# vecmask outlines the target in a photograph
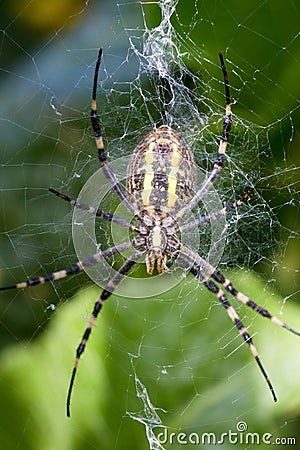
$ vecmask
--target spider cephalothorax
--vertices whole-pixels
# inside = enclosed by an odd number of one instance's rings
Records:
[[[178,258],[181,249],[180,228],[169,213],[163,210],[145,209],[138,214],[141,224],[138,228],[139,232],[139,236],[135,239],[134,244],[136,247],[145,252],[145,260],[147,273],[151,276],[156,268],[158,274],[163,274],[166,270],[168,258],[173,260]]]

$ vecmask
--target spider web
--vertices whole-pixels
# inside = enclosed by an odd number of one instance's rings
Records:
[[[102,2],[52,2],[53,10],[26,0],[3,7],[1,41],[1,217],[1,286],[71,266],[77,260],[72,233],[73,212],[69,205],[48,193],[49,186],[75,198],[99,168],[89,120],[90,101],[94,68],[98,47],[103,46],[104,55],[99,76],[98,107],[109,161],[113,161],[122,182],[126,174],[126,160],[139,141],[155,126],[166,124],[181,132],[190,147],[201,170],[210,170],[215,159],[225,110],[224,85],[217,52],[223,51],[229,76],[232,99],[233,123],[224,169],[214,187],[222,205],[238,199],[251,185],[256,189],[250,201],[226,217],[226,226],[212,241],[212,226],[204,227],[187,239],[204,258],[213,242],[218,253],[218,268],[234,282],[235,287],[299,330],[297,302],[299,298],[299,68],[299,8],[296,2],[252,2],[243,6],[236,0],[216,2],[181,0]],[[158,279],[151,283],[159,286],[155,296],[147,287],[144,265],[135,268],[120,291],[105,307],[82,358],[74,392],[71,425],[64,417],[64,399],[74,353],[99,291],[86,274],[20,291],[1,292],[1,424],[1,437],[7,448],[149,448],[154,449],[192,447],[207,432],[219,439],[222,433],[240,432],[238,444],[248,448],[242,422],[248,431],[280,438],[298,437],[299,413],[298,389],[299,351],[297,338],[232,302],[252,335],[280,400],[275,406],[254,361],[216,299],[187,274],[181,273],[167,293]],[[128,237],[102,222],[96,222],[95,235],[101,249],[113,244],[116,234],[121,242]],[[110,190],[104,193],[101,208],[127,216]],[[103,280],[110,276],[110,267],[101,268]],[[12,431],[11,417],[16,409],[19,415]],[[120,267],[119,257],[109,261],[114,269]],[[231,448],[236,445],[227,438],[221,448]],[[196,214],[207,213],[207,205],[201,204]],[[49,429],[55,437],[49,444]]]

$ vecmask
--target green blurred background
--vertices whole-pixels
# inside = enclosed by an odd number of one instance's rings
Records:
[[[226,315],[214,298],[189,277],[177,287],[156,298],[134,300],[115,296],[107,303],[82,359],[74,391],[71,420],[65,417],[65,398],[75,350],[99,291],[83,273],[75,278],[18,292],[1,292],[0,313],[1,354],[0,359],[0,438],[4,449],[136,449],[159,448],[149,444],[152,431],[156,436],[166,426],[170,432],[198,433],[213,432],[218,436],[230,430],[236,431],[238,422],[245,421],[249,432],[300,439],[299,428],[299,339],[238,306],[238,311],[252,334],[279,398],[278,404],[274,404],[263,379],[247,348],[242,345]],[[94,64],[98,47],[104,47],[104,59],[100,76],[101,118],[110,156],[116,158],[129,153],[162,113],[153,84],[140,70],[141,57],[136,59],[129,46],[141,49],[143,41],[161,21],[163,7],[171,3],[161,1],[161,7],[151,2],[14,0],[1,6],[1,78],[0,275],[1,286],[70,266],[76,259],[71,236],[72,213],[68,205],[47,193],[50,186],[74,196],[98,167],[88,116]],[[237,1],[179,0],[171,20],[177,33],[176,44],[181,51],[181,82],[207,100],[203,110],[212,121],[204,137],[207,147],[195,152],[197,162],[209,165],[213,160],[217,139],[210,137],[219,131],[224,99],[216,53],[222,49],[226,58],[230,77],[236,122],[232,132],[228,171],[220,185],[222,200],[231,200],[242,193],[246,182],[255,184],[257,192],[249,206],[242,207],[249,213],[233,224],[222,269],[242,291],[277,315],[292,326],[300,328],[299,291],[299,70],[300,47],[299,32],[300,6],[295,2],[274,0],[243,2]],[[181,104],[175,123],[189,124],[185,106]],[[225,442],[220,448],[250,448],[250,445]],[[196,72],[200,78],[199,86],[190,82]],[[183,446],[175,442],[163,447],[179,449]],[[190,133],[201,135],[192,123]],[[147,101],[137,95],[144,91]],[[144,276],[143,267],[137,275]],[[189,69],[184,73],[182,63]]]

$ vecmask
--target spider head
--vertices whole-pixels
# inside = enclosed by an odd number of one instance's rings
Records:
[[[164,273],[167,267],[167,258],[177,259],[180,249],[180,233],[179,228],[175,220],[165,211],[158,210],[154,211],[144,210],[140,213],[143,219],[141,225],[139,228],[139,236],[135,240],[138,247],[144,249],[146,255],[145,260],[147,273],[152,276],[155,270],[156,270],[159,275]]]
[[[147,238],[147,247],[146,260],[147,274],[152,275],[155,268],[157,269],[158,274],[164,273],[166,265],[166,256],[164,252],[166,247],[167,242],[167,238],[164,230],[160,225],[156,224],[150,231]]]

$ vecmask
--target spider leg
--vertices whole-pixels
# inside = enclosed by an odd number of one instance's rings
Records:
[[[300,336],[300,333],[296,331],[273,316],[266,310],[258,305],[243,294],[238,291],[232,286],[231,282],[202,258],[187,247],[182,245],[180,256],[180,258],[183,263],[197,279],[205,285],[208,290],[214,294],[225,308],[228,315],[235,325],[244,339],[248,344],[251,351],[271,391],[274,401],[278,401],[277,400],[274,390],[265,370],[264,369],[260,360],[256,349],[248,332],[242,323],[234,308],[230,304],[225,294],[214,282],[211,278],[224,286],[226,290],[243,303],[250,307],[263,316],[268,318],[274,323]]]
[[[202,185],[199,189],[194,196],[175,216],[179,219],[186,216],[199,202],[200,200],[210,188],[217,178],[222,168],[224,161],[227,145],[229,135],[231,127],[232,121],[231,103],[229,85],[227,72],[224,61],[222,53],[219,53],[219,57],[223,74],[224,84],[225,88],[226,102],[226,111],[219,145],[218,154],[214,164],[213,168]]]
[[[209,223],[213,220],[215,220],[222,216],[226,215],[229,211],[230,212],[234,211],[244,203],[249,197],[252,193],[254,188],[250,188],[243,194],[244,195],[237,200],[236,200],[232,203],[225,206],[225,207],[218,211],[207,215],[202,216],[190,222],[183,224],[180,228],[181,231],[185,231],[199,226],[200,225],[204,223]]]
[[[87,205],[83,203],[76,199],[68,197],[68,196],[57,191],[52,188],[48,188],[50,192],[55,194],[58,197],[66,201],[75,207],[86,211],[95,216],[106,220],[110,222],[114,222],[123,227],[128,229],[132,231],[138,232],[138,228],[127,221],[111,213],[103,211]]]
[[[107,162],[107,158],[104,146],[101,129],[99,118],[97,111],[96,97],[97,93],[97,86],[99,69],[102,56],[102,48],[100,48],[98,55],[94,74],[93,87],[92,99],[91,104],[91,122],[94,134],[98,156],[101,165],[105,174],[119,198],[124,204],[128,211],[135,215],[137,212],[133,206],[128,200],[116,176],[110,167]]]
[[[193,275],[202,282],[207,289],[215,295],[224,307],[229,317],[232,321],[247,344],[265,379],[272,394],[274,400],[276,403],[277,399],[274,389],[268,376],[261,362],[257,352],[256,348],[253,343],[252,339],[247,330],[244,326],[234,308],[230,304],[226,296],[222,290],[210,279],[205,279],[202,273],[200,268],[199,272],[199,266],[195,265],[190,270]]]
[[[90,317],[89,321],[79,345],[76,351],[76,355],[72,373],[67,396],[66,409],[67,407],[67,416],[70,417],[70,409],[71,397],[75,378],[79,361],[81,356],[85,349],[88,340],[95,322],[104,302],[112,293],[132,267],[138,260],[145,251],[138,250],[128,258],[111,280],[107,284],[100,297],[96,300],[93,311]]]
[[[277,325],[299,336],[300,336],[300,332],[299,332],[283,322],[279,319],[271,314],[264,308],[256,303],[244,294],[235,289],[230,280],[224,277],[221,272],[217,270],[200,256],[187,247],[182,245],[181,252],[181,258],[186,266],[188,263],[190,267],[194,262],[194,267],[198,267],[198,272],[201,271],[203,279],[211,277],[217,282],[221,284],[228,292],[245,305],[249,307],[262,316],[268,318],[272,322]]]
[[[28,279],[28,280],[21,282],[8,286],[0,287],[0,291],[8,290],[13,289],[21,289],[25,288],[29,286],[33,286],[45,283],[51,281],[55,281],[77,273],[84,270],[85,268],[94,266],[102,260],[112,256],[123,251],[133,247],[134,243],[134,240],[129,242],[123,243],[107,249],[101,252],[96,253],[88,257],[81,261],[79,261],[69,268],[65,269],[43,276]]]
[[[289,331],[299,336],[300,336],[300,333],[289,326],[276,317],[269,313],[266,309],[261,306],[257,304],[244,294],[235,289],[230,280],[226,278],[216,269],[211,275],[212,278],[219,283],[232,295],[238,300],[244,304],[249,307],[262,316],[268,318],[272,322],[277,325],[284,328]]]
[[[250,350],[258,365],[268,385],[273,397],[273,398],[276,403],[277,399],[274,389],[266,372],[261,362],[256,349],[250,336],[247,330],[242,323],[238,315],[235,310],[230,304],[227,299],[223,291],[217,287],[217,286],[214,282],[210,280],[203,281],[203,283],[210,292],[214,293],[221,303],[224,306],[229,317],[235,325],[244,340],[249,346]],[[193,272],[195,276],[195,272],[191,271]]]

